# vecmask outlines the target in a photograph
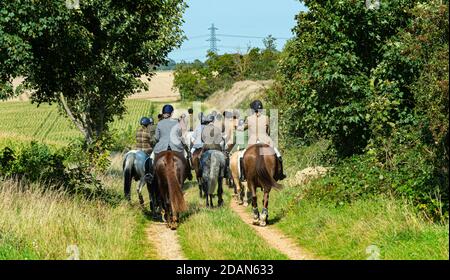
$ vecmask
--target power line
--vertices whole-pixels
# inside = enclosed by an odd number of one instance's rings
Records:
[[[257,39],[264,39],[268,37],[253,36],[245,35],[241,35],[223,34],[216,34],[217,36],[224,37],[244,38]],[[290,38],[282,37],[274,37],[274,39],[278,39],[287,40]]]
[[[192,36],[187,38],[188,40],[195,39],[204,38],[210,36],[209,34],[206,34],[202,35]]]

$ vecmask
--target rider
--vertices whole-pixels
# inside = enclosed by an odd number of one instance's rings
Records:
[[[194,124],[193,109],[191,108],[188,109],[189,118],[188,127],[188,131],[192,132],[194,128],[193,127]]]
[[[140,121],[141,126],[137,129],[136,136],[136,150],[140,150],[145,152],[149,157],[153,151],[152,147],[154,143],[154,122],[152,118],[142,117]],[[152,173],[151,166],[152,168],[152,159],[150,159],[145,161],[145,173],[148,174]]]
[[[198,117],[200,124],[199,123],[193,132],[193,133],[191,136],[191,140],[190,138],[192,145],[191,154],[192,154],[198,149],[204,148],[203,147],[203,143],[201,137],[201,136],[203,129],[207,123],[207,121],[202,112],[200,112],[198,116]]]
[[[274,145],[272,140],[269,135],[269,120],[268,116],[263,114],[263,103],[259,100],[255,100],[249,105],[253,113],[252,115],[248,116],[244,124],[240,126],[239,130],[243,130],[248,129],[248,146],[253,145],[259,143],[263,143],[268,145],[273,148],[276,154],[279,163],[278,165],[278,169],[275,175],[275,180],[281,180],[287,177],[286,176],[283,171],[283,167],[281,154],[278,150]],[[239,159],[238,163],[240,166],[240,180],[243,181],[245,180],[244,176],[243,167],[243,157],[245,150],[239,154]]]
[[[224,140],[223,136],[222,131],[215,123],[215,118],[213,114],[211,114],[206,117],[207,125],[203,129],[201,137],[203,143],[203,152],[200,161],[200,170],[203,171],[207,159],[210,155],[211,151],[216,150],[222,152],[225,150],[223,148],[224,144]],[[224,174],[224,177],[227,177],[227,174]],[[228,170],[224,169],[225,173]]]
[[[145,152],[150,156],[152,149],[153,140],[152,137],[154,134],[152,136],[152,129],[153,123],[154,123],[152,118],[142,117],[140,121],[140,125],[142,125],[137,129],[136,136],[136,150],[141,150]]]
[[[156,158],[158,154],[164,151],[170,150],[178,154],[182,159],[186,160],[186,165],[187,179],[192,180],[191,168],[189,162],[184,155],[183,151],[190,152],[186,150],[186,146],[183,142],[182,133],[180,125],[178,120],[171,118],[174,110],[173,106],[169,104],[163,105],[162,114],[162,120],[159,121],[156,128],[155,137],[158,142],[156,144],[154,148],[154,153],[153,157]]]

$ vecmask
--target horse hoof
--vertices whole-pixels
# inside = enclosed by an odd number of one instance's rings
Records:
[[[243,206],[246,207],[249,205],[248,202],[243,202]]]
[[[260,220],[258,219],[253,219],[253,225],[260,225]]]
[[[259,225],[264,227],[265,225],[266,227],[267,221],[267,215],[262,214],[260,217],[260,223]]]

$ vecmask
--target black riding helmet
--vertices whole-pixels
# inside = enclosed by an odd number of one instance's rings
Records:
[[[167,104],[163,106],[162,111],[163,114],[171,114],[174,110],[173,106],[169,104]]]
[[[261,101],[259,100],[255,100],[250,104],[250,108],[254,111],[257,112],[263,109],[263,105]]]
[[[151,124],[152,122],[149,118],[145,117],[142,117],[140,121],[140,124],[144,126],[147,126]]]

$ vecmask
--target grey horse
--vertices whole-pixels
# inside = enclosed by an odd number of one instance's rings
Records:
[[[221,151],[214,150],[210,150],[201,155],[207,157],[205,163],[204,169],[202,174],[203,190],[205,194],[207,207],[213,207],[213,203],[212,199],[217,187],[218,205],[221,206],[223,205],[223,200],[222,196],[223,192],[223,185],[224,171],[226,167],[226,163],[225,156]]]
[[[152,173],[147,173],[151,168],[151,160],[147,154],[143,151],[137,150],[132,150],[125,154],[123,162],[124,184],[124,193],[127,200],[131,201],[131,194],[130,192],[131,188],[132,180],[139,181],[137,189],[140,205],[143,206],[144,204],[144,200],[142,194],[142,189],[145,183],[149,194],[150,204],[150,208],[154,217],[156,214],[156,206],[158,197],[156,188],[152,187],[153,175]]]

